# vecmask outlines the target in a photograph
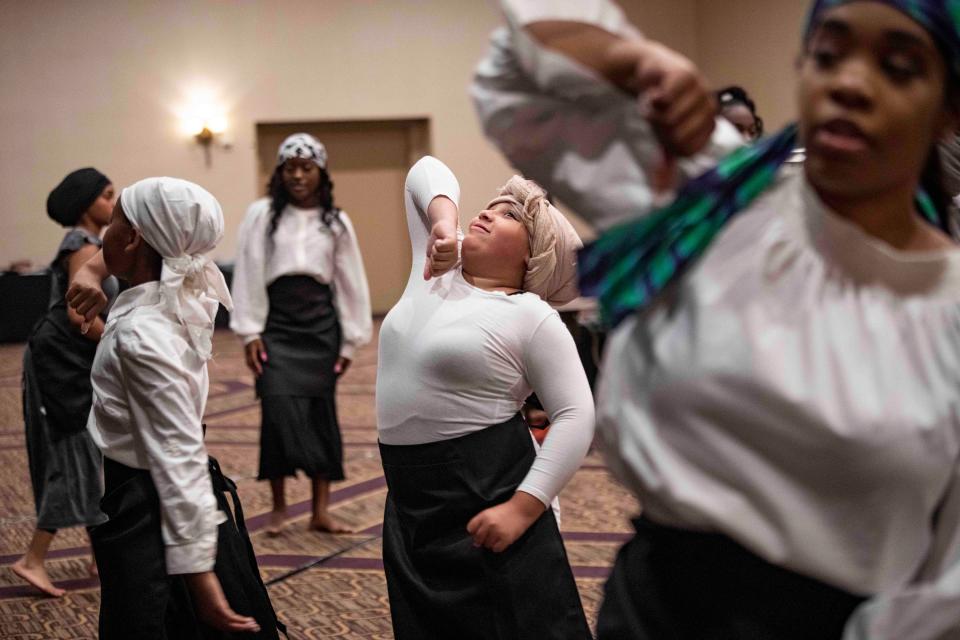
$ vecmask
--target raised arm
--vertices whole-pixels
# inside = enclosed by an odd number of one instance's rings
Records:
[[[456,244],[459,233],[458,206],[460,191],[459,183],[450,169],[438,159],[431,156],[425,156],[411,167],[405,183],[405,205],[412,252],[412,264],[407,286],[408,291],[413,287],[420,287],[425,277],[441,275],[430,268],[439,264],[451,266],[456,262]],[[451,246],[454,252],[453,263],[449,262]],[[439,249],[443,255],[434,259]]]
[[[68,303],[67,312],[70,323],[88,339],[96,342],[100,340],[104,330],[104,321],[98,315],[91,321],[87,321],[85,317],[76,311]],[[68,281],[73,281],[80,269],[100,251],[95,245],[87,243],[68,257]],[[100,293],[106,297],[100,286]]]
[[[80,331],[85,334],[91,325],[109,302],[102,288],[102,283],[109,275],[103,258],[102,249],[82,265],[77,268],[70,278],[70,284],[65,297],[69,309],[82,318]]]
[[[478,66],[471,92],[485,132],[522,173],[536,180],[594,224],[602,228],[649,211],[680,182],[709,168],[716,160],[743,143],[733,127],[713,115],[711,99],[701,76],[688,60],[657,43],[644,39],[625,19],[617,7],[606,0],[585,0],[575,3],[507,0],[503,2],[508,25],[494,34],[490,51]],[[701,150],[697,156],[674,164],[670,154],[682,155]]]

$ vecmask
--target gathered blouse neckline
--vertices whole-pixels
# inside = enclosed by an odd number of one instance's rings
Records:
[[[803,216],[801,232],[807,236],[812,246],[832,262],[839,265],[855,280],[884,286],[901,295],[920,295],[960,302],[960,247],[926,251],[908,251],[897,249],[869,234],[854,223],[842,217],[827,206],[805,178],[800,178]]]

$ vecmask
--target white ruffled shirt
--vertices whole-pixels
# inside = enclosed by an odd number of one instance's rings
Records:
[[[776,184],[736,218],[682,280],[675,293],[645,316],[628,318],[609,338],[598,397],[598,432],[614,473],[638,494],[651,519],[678,527],[725,533],[769,561],[870,598],[852,615],[844,639],[931,640],[960,632],[960,290],[960,250],[924,253],[897,252],[826,209],[800,172],[784,168]],[[521,26],[537,20],[563,17],[626,34],[621,15],[603,0],[564,3],[562,13],[548,3],[519,0],[505,3],[512,29],[497,32],[492,51],[481,64],[472,90],[486,131],[524,173],[544,184],[579,213],[603,226],[648,212],[652,198],[647,177],[654,140],[635,103],[580,66],[535,44]],[[710,152],[717,157],[728,144],[724,130],[717,130]],[[588,121],[588,133],[572,125]]]
[[[160,499],[161,531],[165,546],[167,573],[171,575],[213,570],[217,546],[217,526],[226,519],[218,509],[208,469],[202,426],[209,385],[206,361],[191,345],[187,330],[161,300],[161,283],[154,281],[128,289],[118,296],[109,314],[91,371],[93,402],[87,429],[104,456],[130,467],[149,470]]]
[[[520,410],[526,398],[535,390],[553,425],[519,489],[549,505],[579,467],[592,442],[594,421],[593,398],[573,340],[556,311],[532,292],[515,295],[483,290],[468,284],[458,268],[425,282],[422,276],[430,231],[426,211],[433,198],[443,195],[458,204],[460,189],[454,174],[441,161],[427,155],[412,167],[406,180],[405,201],[413,258],[410,276],[403,295],[385,318],[380,331],[376,397],[379,440],[390,445],[411,445],[456,438],[509,420]]]
[[[306,275],[314,277],[320,283],[330,285],[333,291],[333,302],[341,328],[342,342],[339,355],[352,359],[356,350],[370,341],[372,334],[372,316],[369,290],[358,242],[352,223],[345,212],[341,212],[330,230],[320,222],[320,208],[302,209],[288,204],[279,220],[269,249],[267,233],[272,212],[269,197],[252,203],[240,228],[232,285],[234,309],[229,327],[247,343],[259,337],[264,328],[269,310],[267,288],[274,280],[287,275]]]

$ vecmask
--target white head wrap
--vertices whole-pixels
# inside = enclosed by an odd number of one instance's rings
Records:
[[[487,205],[488,209],[500,203],[509,203],[525,225],[529,239],[530,253],[522,289],[536,294],[553,306],[560,306],[578,297],[577,276],[577,253],[583,244],[577,233],[560,211],[550,204],[543,189],[534,182],[515,174],[500,190],[498,196]]]
[[[232,300],[222,273],[206,254],[216,246],[225,231],[221,208],[215,197],[198,185],[181,179],[161,177],[144,179],[122,190],[120,200],[124,215],[142,235],[145,241],[163,257],[160,283],[163,302],[187,330],[191,344],[204,360],[211,357],[213,325],[219,303],[232,310]]]
[[[280,166],[289,159],[298,158],[311,160],[322,169],[326,168],[328,156],[323,144],[310,134],[304,133],[298,133],[287,137],[279,147],[276,166]]]

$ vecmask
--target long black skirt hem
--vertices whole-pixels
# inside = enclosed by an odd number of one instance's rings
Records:
[[[338,481],[344,479],[342,442],[336,414],[335,402],[332,394],[321,397],[265,396],[261,400],[262,415],[258,480],[272,480],[296,475],[299,469],[311,478]]]
[[[507,422],[455,439],[421,445],[401,446],[379,444],[388,488],[384,517],[383,554],[394,633],[398,640],[456,639],[461,640],[588,639],[590,633],[554,514],[550,508],[512,545],[501,553],[475,547],[466,527],[469,520],[484,509],[503,503],[513,495],[536,456],[529,431],[519,415]]]
[[[608,581],[598,619],[597,638],[602,640],[840,640],[847,619],[864,598],[767,562],[724,535],[695,532],[666,527],[641,518],[634,521],[636,535],[621,548]]]
[[[148,471],[128,467],[107,458],[104,463],[106,491],[100,505],[110,520],[91,530],[91,539],[101,581],[101,599],[99,634],[101,640],[137,639],[142,640],[223,640],[234,638],[277,640],[284,627],[277,619],[258,570],[234,483],[222,474],[215,459],[210,458],[209,470],[219,509],[227,515],[227,520],[218,527],[217,552],[214,569],[231,608],[239,614],[254,617],[262,629],[257,633],[231,634],[214,629],[199,620],[193,606],[188,588],[182,575],[167,575],[158,494]],[[225,495],[229,493],[232,498],[232,511]]]

